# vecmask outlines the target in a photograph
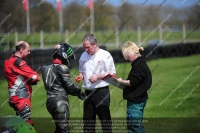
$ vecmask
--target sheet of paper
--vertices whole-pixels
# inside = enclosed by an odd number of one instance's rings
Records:
[[[117,82],[116,78],[117,80],[117,77],[116,76],[109,74],[107,75],[103,78],[101,79],[108,83],[113,85],[121,89],[123,89],[125,85],[122,84]]]

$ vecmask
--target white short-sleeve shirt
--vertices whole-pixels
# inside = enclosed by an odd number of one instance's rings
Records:
[[[116,74],[116,72],[113,59],[110,53],[109,52],[99,48],[97,52],[93,55],[90,55],[86,52],[84,52],[81,56],[79,60],[79,71],[81,74],[82,72],[84,77],[82,87],[86,89],[87,90],[93,90],[96,88],[104,87],[105,86],[109,85],[108,83],[100,79],[95,82],[96,83],[91,83],[89,80],[90,77],[94,74],[105,74],[106,72],[112,74]]]

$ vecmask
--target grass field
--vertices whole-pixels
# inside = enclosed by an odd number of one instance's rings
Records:
[[[170,58],[147,61],[152,72],[153,80],[152,86],[148,93],[149,93],[149,98],[146,105],[144,113],[144,124],[147,133],[198,133],[200,130],[199,124],[200,126],[200,106],[199,102],[200,98],[200,55],[193,55],[188,57]],[[32,106],[32,116],[35,123],[35,127],[38,132],[44,133],[49,132],[49,133],[54,131],[54,124],[52,121],[51,117],[47,111],[45,106],[46,94],[42,81],[40,81],[37,85],[33,87]],[[126,116],[126,101],[122,97],[122,90],[121,90],[110,85],[111,101],[110,110],[111,108],[111,115],[114,121],[113,122],[114,128],[119,128],[122,130],[115,130],[114,132],[120,131],[120,133],[126,132],[124,128],[125,126],[120,127],[115,125],[117,120],[124,120]],[[10,115],[14,115],[15,113],[12,108],[10,108],[7,102],[7,84],[5,80],[2,80],[0,84],[1,88],[0,95],[1,95],[0,102],[0,117]],[[83,111],[83,106],[82,102],[76,97],[69,96],[70,108],[70,114],[71,120],[82,119]],[[122,78],[126,78],[129,71],[131,67],[130,63],[124,63],[122,64],[115,64],[117,71],[117,76]],[[72,74],[77,75],[78,70],[71,70]],[[45,128],[46,125],[49,128]],[[75,131],[71,133],[77,133]],[[74,129],[72,124],[72,129]],[[78,127],[81,129],[81,126]]]
[[[45,32],[43,36],[44,46],[47,47],[55,46],[55,42],[65,41],[66,39],[66,33],[60,34],[57,32]],[[109,44],[115,43],[115,31],[99,31],[94,33],[97,38],[99,46],[100,45],[106,44],[107,47],[109,47]],[[164,43],[168,43],[172,44],[175,42],[182,42],[183,40],[183,35],[182,31],[165,31],[162,36],[163,36]],[[31,48],[37,48],[41,45],[39,45],[40,39],[40,33],[32,33],[29,35],[24,34],[26,33],[19,33],[18,36],[18,40],[26,40],[31,46]],[[137,35],[137,31],[135,30],[131,30],[133,31],[119,31],[119,44],[127,40],[131,40],[137,43],[138,41]],[[77,45],[81,44],[82,37],[87,33],[83,32],[79,31],[81,32],[70,32],[68,36],[68,43],[72,45]],[[152,29],[152,31],[141,31],[141,42],[145,41],[144,42],[143,46],[145,46],[147,41],[151,40],[152,39],[159,39],[159,32],[157,29],[154,33]],[[14,32],[9,35],[2,35],[3,39],[2,38],[1,42],[5,43],[4,48],[4,49],[8,49],[9,45],[8,45],[10,41],[15,42],[15,36]],[[186,32],[187,40],[199,40],[200,36],[200,31],[195,31],[189,30],[187,31]]]

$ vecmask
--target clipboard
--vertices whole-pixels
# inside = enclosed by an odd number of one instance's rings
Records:
[[[118,78],[116,76],[111,74],[107,74],[106,76],[101,79],[108,83],[113,85],[121,89],[124,89],[125,85],[118,82],[117,81],[116,79]]]

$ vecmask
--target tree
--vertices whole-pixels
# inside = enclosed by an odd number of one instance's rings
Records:
[[[137,27],[139,20],[138,22],[137,15],[138,12],[137,11],[137,6],[134,5],[130,3],[126,2],[127,3],[124,3],[120,6],[118,8],[118,12],[123,16],[123,20],[122,24],[123,22],[124,24],[123,28],[127,27],[127,29],[131,28],[132,29],[133,27]],[[130,20],[129,20],[126,22],[123,21],[126,21],[129,17],[131,17]]]
[[[95,17],[94,15],[95,21],[95,28],[97,31],[100,30],[105,30],[110,29],[115,27],[118,21],[118,19],[117,21],[119,15],[115,10],[115,8],[111,5],[107,4],[103,5],[102,1],[96,1],[94,4],[94,11]],[[87,15],[89,15],[89,9],[87,9],[86,12]]]
[[[85,17],[83,10],[84,12],[84,6],[83,6],[76,2],[71,2],[70,4],[65,7],[64,7],[63,11],[64,21],[64,27],[65,29],[69,29],[72,32],[79,28],[82,23],[84,23],[85,19],[86,21],[86,15]]]
[[[191,27],[193,30],[196,26],[200,27],[200,10],[199,5],[194,5],[190,7],[189,7],[187,11],[187,17],[186,21],[187,25]]]
[[[7,32],[6,33],[12,29],[14,30],[15,27],[19,29],[22,28],[22,29],[25,28],[26,24],[25,13],[23,10],[22,5],[22,1],[20,0],[1,0],[0,3],[0,28],[3,32]]]
[[[39,5],[38,3],[31,7],[30,11],[31,21],[30,19],[31,23],[31,26],[34,31],[32,31],[32,32],[36,31],[34,32],[39,32],[41,30],[47,31],[51,31],[51,28],[54,27],[58,27],[58,19],[57,15],[58,16],[54,7],[50,4],[45,2],[46,3],[42,3]]]
[[[143,12],[141,13],[141,17],[138,18],[144,20],[141,22],[141,26],[144,27],[154,28],[157,27],[160,22],[159,14],[159,10],[160,10],[159,6],[152,5],[148,6],[145,6]]]

